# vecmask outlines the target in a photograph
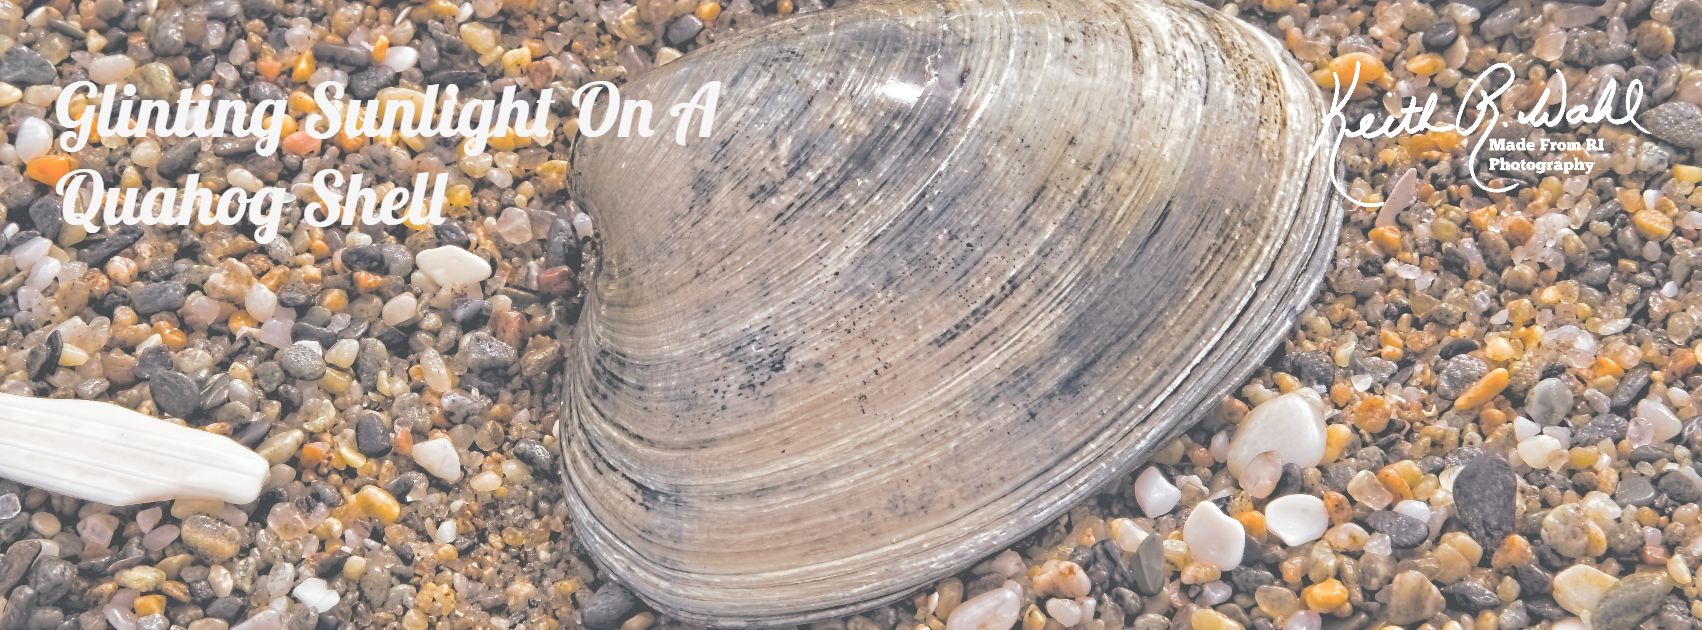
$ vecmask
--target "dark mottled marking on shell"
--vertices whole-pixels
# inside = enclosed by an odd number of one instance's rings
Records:
[[[579,540],[630,591],[674,616],[717,625],[796,624],[870,607],[999,551],[1138,464],[1264,360],[1316,288],[1341,211],[1327,182],[1334,155],[1314,145],[1322,120],[1323,96],[1273,39],[1208,8],[1179,0],[873,0],[784,20],[693,52],[622,87],[622,97],[651,100],[660,114],[715,79],[724,82],[714,134],[677,146],[668,116],[652,138],[586,138],[577,142],[571,193],[599,227],[600,268],[588,269],[587,300],[569,358],[562,459]]]

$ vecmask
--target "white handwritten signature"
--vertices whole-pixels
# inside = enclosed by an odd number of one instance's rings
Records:
[[[1453,121],[1437,120],[1437,96],[1433,91],[1421,105],[1416,96],[1410,97],[1398,114],[1388,116],[1378,124],[1378,114],[1368,113],[1360,118],[1357,128],[1350,126],[1344,110],[1359,84],[1359,66],[1355,66],[1351,82],[1344,87],[1338,76],[1318,143],[1328,142],[1333,130],[1335,148],[1339,151],[1343,139],[1348,137],[1372,139],[1429,132],[1456,132],[1466,137],[1483,132],[1473,145],[1467,160],[1473,183],[1487,192],[1506,192],[1518,186],[1517,181],[1495,189],[1479,180],[1475,167],[1478,154],[1503,116],[1498,101],[1514,85],[1517,75],[1508,63],[1497,63],[1481,72],[1470,85]],[[1608,77],[1598,91],[1594,106],[1582,102],[1568,108],[1566,82],[1564,74],[1556,73],[1534,105],[1528,110],[1516,113],[1516,122],[1536,128],[1597,123],[1604,121],[1619,125],[1629,124],[1648,134],[1635,118],[1644,95],[1641,81],[1633,79],[1627,85],[1623,96],[1624,116],[1614,116],[1613,98],[1620,93],[1616,80]],[[1331,176],[1336,190],[1351,203],[1364,208],[1381,207],[1383,202],[1368,202],[1353,198],[1338,177]],[[1470,115],[1470,124],[1464,123]]]

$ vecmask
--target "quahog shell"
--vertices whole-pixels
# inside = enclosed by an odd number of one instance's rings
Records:
[[[718,79],[724,85],[712,135],[678,146],[670,127],[650,137],[581,139],[575,157],[572,193],[599,227],[601,253],[569,366],[562,446],[577,533],[596,559],[637,594],[669,614],[718,625],[797,623],[868,608],[968,565],[1039,528],[1134,465],[1209,409],[1276,346],[1321,277],[1341,212],[1328,187],[1334,155],[1314,143],[1322,123],[1323,97],[1274,40],[1210,9],[1184,0],[914,1],[861,3],[788,19],[691,53],[622,87],[622,97],[649,100],[660,113]]]

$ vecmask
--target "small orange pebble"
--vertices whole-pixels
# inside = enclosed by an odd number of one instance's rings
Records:
[[[1406,62],[1405,66],[1408,71],[1419,76],[1431,76],[1445,69],[1445,62],[1441,55],[1434,53],[1426,53],[1412,57]]]
[[[1528,219],[1517,215],[1506,217],[1502,223],[1502,232],[1509,243],[1516,246],[1524,243],[1529,240],[1534,233],[1534,226]]]
[[[342,132],[339,132],[334,139],[338,147],[345,153],[352,153],[358,150],[366,144],[366,138],[362,136],[349,136]]]
[[[291,79],[296,82],[300,83],[307,82],[316,70],[316,63],[311,50],[300,53],[293,65],[292,70]]]
[[[1364,432],[1371,434],[1380,433],[1386,429],[1393,414],[1392,408],[1384,397],[1377,395],[1371,395],[1363,398],[1354,405],[1351,415],[1353,423]]]
[[[1493,432],[1507,421],[1507,413],[1495,407],[1485,407],[1480,411],[1479,416],[1480,429],[1486,435]]]
[[[1387,73],[1387,68],[1378,57],[1362,52],[1354,52],[1339,56],[1332,60],[1325,70],[1327,82],[1320,85],[1332,88],[1354,86],[1355,97],[1369,94],[1368,86],[1382,79]]]
[[[371,58],[373,62],[381,62],[385,59],[390,43],[388,37],[384,35],[380,35],[373,43],[371,54]]]
[[[355,502],[363,513],[387,524],[396,522],[400,515],[400,505],[393,495],[377,486],[367,485],[357,492]]]
[[[137,616],[144,617],[163,613],[165,609],[166,599],[164,595],[156,594],[138,597],[134,603],[134,609]]]
[[[1497,368],[1485,375],[1466,389],[1455,402],[1455,408],[1463,410],[1473,409],[1489,402],[1501,393],[1509,384],[1510,376],[1506,368]]]
[[[1368,235],[1371,241],[1376,244],[1385,255],[1393,255],[1402,251],[1402,241],[1400,231],[1395,226],[1382,226],[1371,229]]]
[[[1607,357],[1603,356],[1597,358],[1589,367],[1590,372],[1598,377],[1617,377],[1623,374],[1624,370],[1615,362]]]
[[[282,149],[289,154],[302,157],[316,153],[320,150],[321,142],[304,131],[299,130],[288,135],[282,142]]]
[[[1383,487],[1393,495],[1397,501],[1413,499],[1414,495],[1410,486],[1405,479],[1390,467],[1384,467],[1377,472],[1376,477]]]
[[[288,98],[288,113],[294,116],[302,115],[316,110],[316,105],[311,95],[302,90],[296,90],[291,93]]]
[[[1331,523],[1335,525],[1352,522],[1354,517],[1354,512],[1349,501],[1345,495],[1332,490],[1327,490],[1322,493],[1322,498]]]
[[[354,277],[357,292],[363,294],[371,292],[379,288],[383,283],[383,277],[377,275],[363,270],[355,272]]]
[[[36,181],[49,186],[55,186],[60,179],[77,167],[77,160],[65,154],[50,154],[37,157],[28,162],[26,168],[26,175]]]
[[[330,444],[322,442],[312,442],[304,445],[299,455],[300,463],[303,467],[314,467],[326,460],[330,450]]]
[[[1332,611],[1347,603],[1348,599],[1348,589],[1336,578],[1331,578],[1304,588],[1302,595],[1307,606],[1312,610],[1322,612]]]
[[[274,56],[267,55],[256,61],[256,70],[262,77],[269,81],[275,81],[278,77],[282,70],[283,64]]]
[[[712,22],[717,18],[721,11],[721,6],[719,2],[713,1],[699,3],[695,11],[697,17],[706,24]]]
[[[1266,536],[1267,528],[1264,515],[1256,510],[1249,510],[1236,515],[1234,518],[1242,524],[1246,534],[1252,537],[1255,541],[1263,542]]]
[[[258,322],[246,310],[239,310],[231,314],[227,321],[227,326],[232,333],[238,332],[244,329],[254,328],[258,328]]]

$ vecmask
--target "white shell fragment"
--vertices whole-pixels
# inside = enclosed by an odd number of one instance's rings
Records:
[[[492,276],[492,268],[485,259],[460,247],[447,245],[422,251],[416,255],[416,267],[438,285],[445,288],[452,288],[479,283]]]
[[[0,477],[52,492],[112,506],[119,506],[179,499],[202,499],[244,505],[257,499],[269,465],[260,455],[225,437],[164,421],[112,404],[92,401],[34,398],[0,393]]]
[[[583,138],[575,143],[569,192],[596,225],[598,257],[585,271],[587,297],[566,358],[560,441],[576,538],[615,580],[672,617],[710,626],[802,625],[903,598],[915,588],[983,561],[1136,468],[1210,408],[1275,350],[1323,276],[1340,215],[1330,143],[1317,143],[1325,113],[1323,94],[1274,38],[1221,12],[1188,0],[869,0],[786,18],[707,45],[620,86],[622,100],[692,104],[707,84],[720,83],[713,132],[697,138],[701,116],[652,136]],[[1302,466],[1323,453],[1291,428],[1272,449]],[[1178,498],[1166,483],[1151,485],[1140,502],[1148,514],[1169,512]],[[1312,423],[1317,409],[1287,401],[1292,422]]]

